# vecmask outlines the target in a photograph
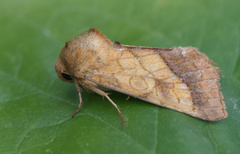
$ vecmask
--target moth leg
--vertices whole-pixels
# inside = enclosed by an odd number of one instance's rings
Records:
[[[122,120],[122,123],[124,129],[125,127],[125,123],[124,118],[120,110],[116,104],[109,98],[107,93],[105,93],[106,95],[105,96],[108,100],[117,110]]]
[[[78,92],[79,98],[79,104],[77,110],[73,113],[72,117],[74,117],[79,111],[82,105],[82,99],[80,91],[80,88],[77,82],[75,82],[76,88]]]
[[[79,99],[79,104],[77,110],[73,113],[72,117],[74,117],[79,111],[81,107],[82,103],[81,93],[79,92],[78,91]]]
[[[106,93],[103,91],[99,89],[95,88],[91,88],[91,90],[102,96],[107,98],[110,103],[116,108],[121,118],[122,122],[123,128],[125,128],[125,123],[124,118],[120,110],[116,104],[112,101],[108,95],[108,93]]]

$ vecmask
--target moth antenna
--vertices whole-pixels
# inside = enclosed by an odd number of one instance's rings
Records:
[[[72,118],[78,113],[81,108],[82,104],[82,99],[81,95],[80,88],[76,80],[74,80],[76,88],[78,92],[79,98],[79,104],[77,110],[73,113]]]

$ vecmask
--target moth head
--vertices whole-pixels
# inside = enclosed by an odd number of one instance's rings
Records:
[[[70,83],[74,82],[74,81],[71,74],[67,72],[67,71],[64,65],[63,64],[63,63],[60,58],[58,58],[55,64],[55,69],[57,73],[59,79],[65,82],[70,82]]]

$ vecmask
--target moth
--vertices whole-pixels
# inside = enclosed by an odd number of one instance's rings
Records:
[[[79,104],[77,110],[72,116],[73,118],[80,109],[82,104],[80,89],[99,94],[107,99],[117,110],[122,120],[123,127],[125,127],[124,118],[119,108],[110,98],[105,90],[112,90],[120,92],[160,106],[175,110],[192,116],[198,118],[211,121],[216,121],[227,117],[226,105],[223,100],[223,96],[220,90],[219,75],[216,67],[213,66],[207,56],[194,47],[185,47],[159,48],[136,46],[123,45],[117,41],[113,43],[96,28],[91,28],[88,32],[84,32],[79,36],[67,41],[61,51],[60,55],[55,64],[55,69],[59,78],[63,81],[67,82],[74,83],[78,92],[79,98]]]

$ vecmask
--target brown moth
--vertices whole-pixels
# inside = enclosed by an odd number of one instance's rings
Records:
[[[118,42],[113,43],[96,28],[91,28],[88,32],[81,35],[68,41],[62,49],[60,55],[55,64],[55,68],[59,78],[64,81],[75,83],[79,96],[79,104],[78,108],[72,117],[80,110],[82,102],[80,89],[96,93],[107,98],[110,103],[118,110],[122,120],[123,127],[125,127],[124,119],[121,112],[115,103],[109,98],[108,93],[104,92],[106,89],[120,92],[143,100],[148,102],[184,113],[205,120],[214,121],[222,119],[227,117],[226,107],[224,102],[222,93],[220,91],[219,76],[216,67],[212,66],[208,57],[204,54],[199,52],[197,48],[191,47],[157,48],[123,45]]]

